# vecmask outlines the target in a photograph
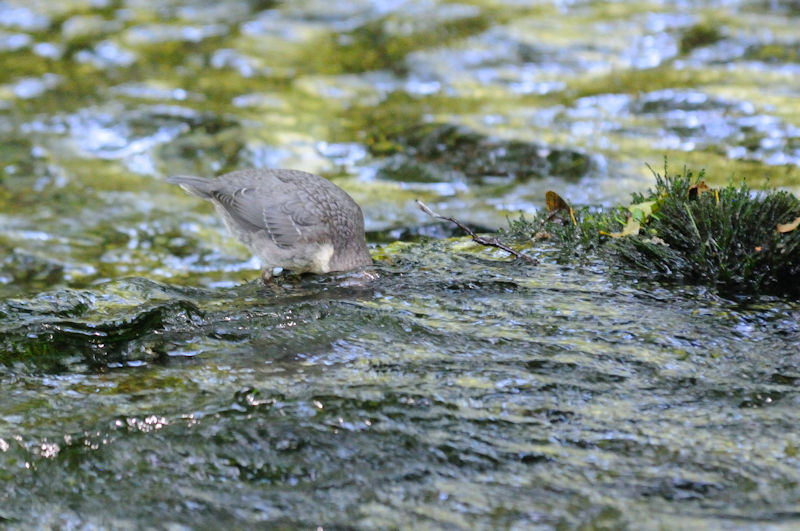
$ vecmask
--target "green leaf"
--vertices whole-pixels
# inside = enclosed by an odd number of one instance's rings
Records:
[[[637,235],[641,227],[641,223],[637,220],[632,215],[627,221],[623,228],[622,232],[617,232],[611,233],[603,231],[599,233],[609,236],[613,238],[619,238],[632,235]]]
[[[641,223],[646,223],[653,214],[658,211],[658,201],[647,201],[628,206],[628,209],[631,213],[632,217]]]

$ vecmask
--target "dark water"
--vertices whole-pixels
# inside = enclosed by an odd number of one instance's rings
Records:
[[[745,178],[751,186],[775,185],[798,192],[800,154],[797,2],[403,2],[243,2],[81,0],[70,3],[0,1],[0,485],[0,528],[348,527],[367,528],[776,528],[800,527],[800,306],[795,300],[722,297],[709,288],[636,282],[602,261],[564,262],[564,253],[546,241],[530,245],[539,266],[507,261],[503,253],[476,247],[418,211],[414,197],[485,230],[503,226],[506,217],[540,208],[546,189],[555,189],[576,204],[611,204],[651,185],[644,163],[706,168],[712,184]],[[379,278],[370,282],[352,274],[283,278],[271,289],[258,282],[258,265],[227,234],[208,206],[162,182],[171,173],[217,174],[244,166],[289,167],[324,173],[362,203]]]

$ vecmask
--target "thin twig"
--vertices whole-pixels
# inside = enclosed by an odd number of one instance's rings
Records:
[[[512,255],[516,258],[522,258],[535,265],[539,264],[538,260],[519,252],[500,242],[495,238],[487,239],[476,234],[475,232],[455,218],[441,215],[433,211],[421,201],[417,199],[416,202],[420,209],[428,215],[442,220],[451,222],[457,226],[471,237],[473,241],[481,245],[493,247],[500,249]]]

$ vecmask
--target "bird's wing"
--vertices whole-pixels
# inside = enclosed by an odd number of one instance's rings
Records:
[[[235,222],[252,231],[265,231],[277,247],[288,248],[302,242],[319,242],[325,231],[326,221],[315,207],[315,199],[304,191],[295,189],[285,194],[279,181],[273,187],[257,186],[253,187],[241,186],[226,186],[211,193],[212,198],[222,205]]]

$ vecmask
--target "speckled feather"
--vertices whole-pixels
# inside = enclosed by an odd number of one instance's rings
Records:
[[[233,235],[252,250],[262,261],[264,268],[281,267],[297,271],[324,272],[351,269],[371,264],[364,236],[363,215],[360,208],[348,194],[329,181],[319,176],[296,170],[259,170],[234,171],[214,179],[190,176],[171,176],[166,181],[179,185],[190,193],[211,201],[219,211]]]

